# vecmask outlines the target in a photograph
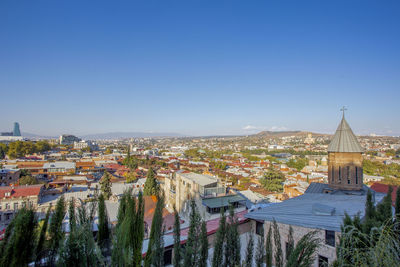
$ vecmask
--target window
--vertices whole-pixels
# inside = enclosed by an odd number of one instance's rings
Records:
[[[256,234],[261,236],[263,233],[263,224],[264,226],[263,222],[256,221]]]
[[[325,230],[325,244],[329,245],[330,246],[335,247],[335,231],[333,231]]]
[[[358,183],[358,167],[355,167],[355,179],[357,185]]]
[[[351,177],[350,172],[350,166],[345,167],[347,168],[347,177],[349,181],[350,179],[350,175]]]
[[[328,258],[320,255],[318,255],[318,266],[321,267],[328,267]]]
[[[6,203],[5,209],[8,210],[10,209],[10,204],[8,203]]]
[[[331,174],[332,178],[332,183],[334,183],[334,166],[332,166]]]
[[[14,210],[18,210],[18,203],[14,203]]]
[[[165,250],[164,255],[164,265],[171,265],[172,263],[172,249],[168,249],[170,250]]]
[[[341,167],[339,165],[339,181],[341,181]]]

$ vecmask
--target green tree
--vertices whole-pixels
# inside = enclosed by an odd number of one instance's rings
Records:
[[[386,223],[391,222],[392,218],[392,195],[393,189],[390,185],[387,193],[382,202],[377,205],[377,219],[382,223]]]
[[[200,248],[201,242],[200,244],[201,222],[201,218],[197,210],[197,207],[194,199],[190,200],[190,215],[189,230],[187,240],[185,247],[184,262],[184,266],[197,266],[199,262],[200,256]]]
[[[112,193],[111,186],[112,188],[111,177],[111,176],[106,170],[103,176],[100,181],[101,189],[101,191],[104,196],[104,198],[108,200],[110,197]]]
[[[304,235],[299,241],[291,253],[286,263],[286,267],[310,267],[314,264],[315,258],[315,253],[317,249],[321,242],[321,240],[315,236],[319,233],[315,230]]]
[[[271,163],[270,166],[267,171],[263,178],[260,179],[260,183],[262,184],[265,189],[271,192],[282,192],[283,190],[283,183],[285,179],[285,177],[283,173],[279,171],[277,171],[272,167]]]
[[[35,215],[33,208],[23,207],[16,214],[12,222],[9,226],[6,231],[6,236],[2,242],[1,246],[2,250],[2,254],[0,257],[0,266],[27,266],[29,262],[33,259],[33,255],[35,247],[35,229],[37,225],[37,219]]]
[[[152,168],[149,168],[147,175],[146,181],[144,185],[144,187],[143,194],[146,196],[154,195],[158,195],[160,190],[159,191],[159,186],[155,177],[155,174]]]
[[[156,266],[158,267],[163,265],[163,250],[164,248],[161,243],[163,242],[163,220],[162,213],[164,206],[164,200],[163,196],[158,198],[155,211],[152,222],[149,241],[148,249],[145,258],[144,265],[145,267]],[[159,251],[162,250],[162,254],[161,251]]]
[[[286,260],[288,260],[294,248],[294,242],[293,233],[293,229],[291,225],[289,228],[288,242],[287,245],[286,256]]]
[[[260,239],[258,240],[258,244],[256,253],[255,257],[256,267],[263,267],[263,264],[265,256],[264,238],[264,229],[262,226],[260,234]]]
[[[201,227],[200,239],[201,241],[200,250],[200,258],[198,266],[201,267],[207,267],[208,255],[209,244],[208,243],[207,230],[206,223],[203,219]]]
[[[180,220],[179,215],[176,209],[174,207],[174,219],[175,217],[174,224],[173,232],[174,234],[174,252],[173,265],[176,267],[180,267],[181,265],[182,254],[180,242]]]
[[[51,262],[55,261],[54,260],[55,255],[58,249],[63,238],[62,222],[65,216],[65,203],[64,196],[61,196],[58,200],[56,204],[55,210],[51,218],[50,226],[49,229],[50,243],[50,247],[52,251],[51,256]]]
[[[99,198],[98,199],[98,235],[97,242],[101,248],[106,247],[108,247],[108,242],[110,238],[109,222],[106,208],[105,201],[103,194],[100,194]]]
[[[39,184],[39,181],[35,178],[31,176],[21,176],[23,177],[19,178],[18,183],[19,181],[19,185],[32,185]]]
[[[266,239],[266,251],[265,255],[266,263],[266,267],[272,267],[273,250],[272,249],[272,229],[271,224],[270,224]]]
[[[142,194],[139,193],[137,204],[136,205],[136,200],[132,195],[132,190],[124,191],[124,193],[120,203],[118,214],[118,220],[120,220],[116,227],[116,233],[113,245],[112,256],[112,266],[141,266],[142,256],[142,246],[144,235],[144,200]]]
[[[245,260],[244,265],[247,267],[252,267],[253,265],[253,260],[254,244],[254,240],[252,232],[251,234],[250,232],[249,239],[247,246]]]
[[[69,220],[70,232],[73,231],[76,226],[76,220],[75,211],[75,207],[74,203],[75,201],[73,197],[70,200],[68,212],[69,216]]]
[[[4,159],[7,154],[8,150],[8,146],[6,144],[2,143],[0,143],[0,159]]]
[[[283,265],[283,256],[281,245],[281,239],[279,231],[279,228],[276,221],[274,219],[273,221],[273,230],[275,249],[274,257],[275,261],[275,266],[278,267],[282,267]]]
[[[36,262],[39,262],[41,258],[41,253],[43,250],[45,246],[46,236],[47,229],[51,211],[51,204],[47,210],[45,218],[42,226],[40,230],[39,238],[36,247]]]
[[[57,266],[80,266],[84,267],[89,266],[105,266],[104,258],[102,257],[100,248],[97,245],[93,237],[92,228],[94,204],[88,213],[85,206],[78,207],[78,221],[74,216],[75,224],[67,238],[66,242],[63,242],[59,250],[57,261]]]
[[[364,232],[369,234],[371,229],[375,226],[377,225],[376,217],[377,217],[374,203],[372,199],[372,192],[369,190],[368,189],[366,201],[365,215],[364,219],[363,230]]]
[[[222,265],[223,261],[223,257],[224,245],[226,230],[226,220],[225,213],[223,208],[221,208],[221,215],[218,229],[216,233],[216,237],[214,245],[214,250],[212,262],[212,266],[215,267],[219,267]]]
[[[238,231],[238,221],[234,213],[234,209],[232,204],[229,207],[229,212],[228,223],[226,227],[226,234],[225,257],[225,266],[239,266],[241,261],[240,256],[240,239]]]

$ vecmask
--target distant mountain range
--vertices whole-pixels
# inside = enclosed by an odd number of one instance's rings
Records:
[[[158,137],[185,137],[188,135],[184,135],[177,133],[161,133],[153,132],[155,133],[141,132],[112,132],[108,133],[102,133],[83,135],[76,135],[80,138],[84,140],[107,140],[130,138],[137,138]],[[24,132],[21,136],[31,139],[57,139],[60,137],[58,136],[48,136],[29,133]],[[64,134],[68,134],[70,133],[66,133]]]
[[[177,133],[161,133],[153,132],[155,133],[141,132],[109,132],[111,133],[106,133],[92,134],[80,136],[79,137],[85,140],[99,140],[114,139],[135,138],[160,137],[184,137],[188,135],[184,135]]]
[[[255,136],[270,137],[277,137],[277,138],[289,136],[307,136],[308,132],[309,133],[311,132],[301,131],[263,131],[256,134],[255,135]],[[328,134],[312,133],[312,132],[310,133],[314,136],[325,136]]]

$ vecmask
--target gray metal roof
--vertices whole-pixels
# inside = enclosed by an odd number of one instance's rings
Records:
[[[307,194],[307,193],[295,198],[289,199],[280,203],[272,204],[264,208],[248,213],[245,217],[256,220],[265,221],[272,221],[274,218],[277,222],[281,223],[315,229],[322,229],[336,231],[340,232],[340,227],[343,222],[345,212],[353,217],[359,213],[361,217],[363,217],[365,208],[366,194],[360,195],[332,194],[317,193]],[[375,203],[379,203],[383,198],[385,194],[375,193]],[[330,211],[332,215],[320,211],[318,210],[323,210]]]
[[[181,170],[176,172],[178,174],[185,178],[190,180],[204,187],[218,182],[218,179],[214,177],[207,175],[194,173],[192,172],[185,172]]]
[[[202,200],[202,204],[210,208],[226,207],[230,205],[230,203],[239,202],[244,202],[245,200],[245,198],[239,195],[227,195],[229,196],[225,196],[210,198],[206,198]]]
[[[358,152],[362,153],[364,151],[350,127],[349,125],[343,115],[343,117],[328,147],[328,152]]]

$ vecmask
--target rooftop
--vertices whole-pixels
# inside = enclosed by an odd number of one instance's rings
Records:
[[[202,204],[210,208],[228,207],[231,203],[238,202],[245,202],[245,198],[239,195],[228,195],[226,196],[216,197],[210,198],[206,198],[202,200]]]
[[[217,183],[218,181],[218,179],[214,177],[207,175],[199,174],[191,172],[178,171],[177,173],[185,178],[190,180],[200,185],[201,186],[206,186],[210,184]]]
[[[0,187],[0,198],[16,198],[21,197],[38,196],[40,192],[43,185],[25,185],[23,186],[18,186],[14,187],[8,186]],[[10,193],[10,195],[6,197],[6,193]]]
[[[332,193],[328,194],[324,193],[307,193],[280,203],[273,204],[258,210],[249,213],[245,216],[251,219],[263,221],[271,221],[275,219],[277,222],[292,225],[315,229],[323,229],[341,232],[340,225],[341,227],[345,213],[353,217],[359,213],[363,218],[365,208],[366,194],[344,194]],[[375,203],[379,203],[383,198],[385,194],[379,193],[375,193]]]

